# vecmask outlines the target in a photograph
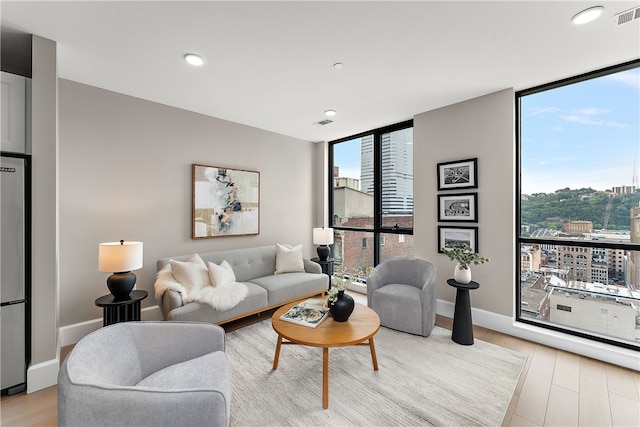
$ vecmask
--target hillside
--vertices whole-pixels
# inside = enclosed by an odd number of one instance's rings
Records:
[[[592,221],[594,229],[601,229],[605,218],[605,214],[609,197],[608,193],[596,191],[591,188],[585,188],[574,190],[567,188],[551,193],[537,193],[521,200],[521,224],[526,225],[535,225],[542,227],[561,229],[562,224],[574,220]],[[612,197],[610,215],[607,230],[629,230],[630,224],[630,211],[632,207],[637,207],[640,202],[640,193],[619,195]]]

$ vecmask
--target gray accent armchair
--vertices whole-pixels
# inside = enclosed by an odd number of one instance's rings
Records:
[[[379,315],[382,326],[416,335],[429,336],[435,324],[436,306],[436,269],[431,263],[420,259],[399,257],[384,261],[377,266],[374,272],[367,278],[367,304]]]
[[[231,396],[229,367],[225,351],[225,331],[220,327],[212,324],[177,322],[125,322],[107,326],[88,335],[78,342],[62,364],[58,378],[58,418],[60,426],[157,426],[164,425],[197,426],[228,426]]]

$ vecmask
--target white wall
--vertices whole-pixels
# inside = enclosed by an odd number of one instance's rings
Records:
[[[66,326],[101,318],[103,312],[93,304],[96,298],[108,293],[106,282],[108,274],[97,272],[98,243],[123,239],[143,241],[144,245],[144,267],[137,271],[137,288],[149,291],[150,297],[143,301],[143,308],[157,304],[152,294],[157,258],[191,253],[281,243],[303,244],[306,257],[316,256],[311,241],[314,213],[316,149],[313,143],[143,100],[61,79],[60,90],[60,326]],[[191,167],[192,163],[260,171],[260,235],[191,240]]]
[[[415,200],[414,237],[414,252],[416,257],[428,260],[436,266],[438,277],[437,298],[451,302],[455,301],[455,289],[446,284],[447,279],[453,277],[454,263],[438,251],[437,195],[470,192],[478,192],[478,223],[461,223],[457,225],[477,226],[479,239],[478,246],[480,254],[491,259],[490,263],[471,267],[474,281],[480,282],[480,288],[471,292],[472,305],[477,308],[508,316],[513,316],[515,267],[514,252],[515,169],[514,92],[509,89],[414,116],[414,196]],[[437,192],[437,163],[477,157],[478,175],[478,189]],[[457,223],[440,223],[440,225],[455,226]]]

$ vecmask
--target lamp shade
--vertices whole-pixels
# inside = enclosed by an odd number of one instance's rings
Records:
[[[122,240],[118,242],[99,243],[99,272],[125,272],[140,269],[143,265],[143,242],[124,241]]]
[[[334,243],[334,232],[333,228],[327,228],[324,227],[320,228],[313,228],[313,243],[319,245],[329,245]]]

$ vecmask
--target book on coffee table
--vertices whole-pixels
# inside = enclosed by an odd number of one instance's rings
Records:
[[[329,315],[329,310],[324,307],[324,302],[320,299],[311,298],[294,306],[280,317],[281,320],[309,327],[315,328]]]

